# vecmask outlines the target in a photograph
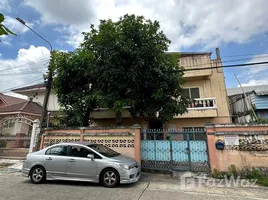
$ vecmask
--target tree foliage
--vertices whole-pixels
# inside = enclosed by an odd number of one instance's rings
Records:
[[[75,108],[77,104],[81,104],[81,99],[86,98],[85,104],[87,108],[94,108],[94,106],[107,107],[119,114],[127,105],[130,112],[133,117],[149,118],[158,118],[164,122],[172,119],[174,115],[182,114],[187,111],[188,99],[182,95],[183,72],[174,73],[171,71],[181,69],[178,65],[178,54],[173,54],[165,53],[168,49],[170,42],[160,28],[159,22],[155,21],[147,20],[142,16],[126,15],[115,22],[108,20],[101,20],[98,29],[91,25],[91,31],[84,33],[84,41],[74,54],[60,53],[57,57],[56,61],[61,64],[57,64],[57,76],[55,86],[58,95],[60,103],[65,106],[70,105]],[[84,85],[88,87],[88,83],[92,85],[91,90],[86,89],[82,89]],[[60,55],[64,55],[63,62]],[[87,105],[90,101],[95,103],[91,104]],[[67,100],[72,95],[71,101]],[[77,62],[73,61],[76,56]],[[159,113],[158,117],[155,113]]]
[[[89,118],[90,111],[96,107],[92,96],[92,92],[89,83],[93,81],[90,68],[91,68],[92,56],[93,55],[89,52],[76,51],[72,53],[60,52],[53,52],[52,57],[51,63],[50,67],[55,71],[56,75],[53,82],[53,87],[57,95],[60,104],[62,108],[65,113],[64,117],[60,118],[62,125],[69,126],[87,126]]]
[[[16,36],[16,34],[14,33],[5,26],[2,24],[4,22],[5,18],[3,14],[1,12],[0,15],[0,35],[7,35],[11,34]]]

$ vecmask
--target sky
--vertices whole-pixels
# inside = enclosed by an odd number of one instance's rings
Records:
[[[268,16],[267,12],[268,4],[267,0],[176,0],[157,1],[153,0],[39,0],[0,0],[0,12],[4,14],[6,18],[4,24],[17,34],[17,36],[0,36],[0,92],[6,92],[19,87],[43,82],[43,75],[46,71],[49,62],[50,50],[47,44],[15,19],[17,17],[23,19],[26,23],[50,42],[55,50],[72,51],[84,40],[80,32],[89,30],[91,24],[98,25],[101,19],[111,19],[115,21],[125,14],[143,15],[146,19],[158,20],[163,31],[171,41],[169,51],[190,52],[212,52],[212,58],[215,57],[215,48],[219,47],[223,65],[268,61]],[[224,69],[225,80],[227,88],[239,86],[233,74],[235,73],[238,77],[243,86],[251,85],[268,84],[268,66],[249,66]]]

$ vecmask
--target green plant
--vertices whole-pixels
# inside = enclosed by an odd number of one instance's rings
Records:
[[[228,171],[230,174],[232,176],[236,178],[238,175],[238,173],[235,165],[231,165],[228,169]]]
[[[268,119],[265,119],[258,117],[256,120],[257,123],[260,124],[267,124],[268,123]]]
[[[232,177],[236,178],[239,176],[243,179],[257,180],[257,182],[256,183],[262,186],[267,186],[268,188],[268,176],[267,171],[256,168],[245,167],[242,169],[238,171],[235,165],[231,165],[228,169],[228,171],[220,171],[216,169],[214,169],[213,173],[213,177],[215,178],[222,179],[226,177],[228,179]]]
[[[1,140],[0,141],[0,147],[5,148],[7,143],[7,141]]]
[[[16,34],[12,32],[12,31],[2,24],[3,21],[4,23],[5,18],[3,14],[1,12],[0,15],[0,35],[9,35],[9,34],[17,36],[16,35]]]

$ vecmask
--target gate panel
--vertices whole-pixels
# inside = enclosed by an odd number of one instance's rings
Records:
[[[155,141],[156,158],[157,161],[170,161],[170,142],[166,140],[157,140],[159,141]]]
[[[141,160],[148,161],[154,161],[155,159],[155,152],[154,141],[152,140],[144,140],[142,141],[141,142]]]
[[[172,156],[173,160],[172,167],[173,170],[182,170],[182,171],[186,170],[190,170],[190,163],[188,151],[188,142],[186,141],[172,141]]]
[[[173,154],[172,155],[173,157],[173,161],[176,162],[189,162],[189,158],[186,150],[188,146],[187,141],[172,141],[172,150]]]
[[[208,160],[207,147],[206,141],[190,141],[190,150],[191,164],[192,170],[197,171],[207,171],[209,168]]]
[[[144,140],[142,141],[141,142],[141,160],[142,168],[145,169],[167,170],[171,169],[170,168],[170,156],[171,158],[170,149],[170,142],[166,140]]]

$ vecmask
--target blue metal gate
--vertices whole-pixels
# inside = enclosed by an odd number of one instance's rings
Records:
[[[208,152],[207,153],[206,131],[185,131],[181,132],[172,130],[145,130],[143,133],[143,139],[141,142],[141,159],[143,169],[160,170],[168,171],[173,170],[183,171],[187,170],[194,171],[209,171]],[[168,135],[168,140],[163,140],[164,134]]]

